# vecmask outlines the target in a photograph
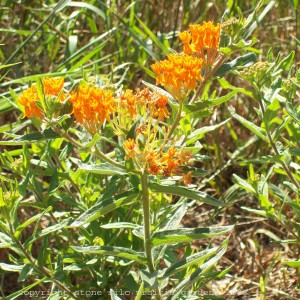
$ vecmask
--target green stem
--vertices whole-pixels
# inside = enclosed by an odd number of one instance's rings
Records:
[[[151,231],[150,210],[150,201],[149,197],[148,184],[147,175],[148,174],[144,173],[141,175],[142,195],[143,208],[144,226],[144,244],[147,260],[147,262],[150,273],[151,273],[155,272],[154,267],[152,255],[151,235]]]
[[[123,165],[118,163],[110,158],[101,151],[99,149],[96,145],[92,148],[94,149],[96,154],[105,161],[117,167],[125,170],[127,168]]]
[[[183,101],[179,101],[179,107],[177,115],[171,128],[169,132],[168,131],[167,139],[169,139],[178,125],[180,121],[181,117],[182,110],[183,106]]]
[[[207,75],[205,75],[197,90],[189,103],[190,104],[194,103],[200,94],[205,85],[209,79],[213,76],[216,71],[225,60],[226,58],[227,57],[223,54],[222,54],[217,62],[210,71]]]
[[[77,147],[77,148],[81,148],[83,147],[80,143],[75,140],[67,133],[63,131],[57,127],[56,126],[52,126],[52,129],[57,133],[62,136],[67,140]]]

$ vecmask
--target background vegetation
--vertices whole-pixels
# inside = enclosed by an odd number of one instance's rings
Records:
[[[85,77],[90,81],[134,88],[142,86],[142,80],[154,83],[154,75],[149,66],[157,60],[164,58],[170,48],[180,49],[180,45],[176,36],[179,31],[187,29],[189,24],[210,20],[220,23],[224,11],[228,10],[232,16],[238,16],[240,8],[246,18],[257,6],[258,1],[227,0],[199,1],[176,0],[150,1],[86,1],[82,2],[60,1],[61,6],[57,6],[58,1],[26,1],[2,1],[0,9],[0,58],[2,66],[9,66],[0,68],[0,134],[3,141],[11,138],[15,134],[25,133],[27,126],[32,126],[29,120],[20,119],[20,114],[10,96],[9,87],[17,93],[31,81],[35,81],[38,75],[47,76],[64,75],[73,80]],[[269,195],[274,212],[267,211],[247,184],[241,180],[269,171],[273,162],[261,159],[272,152],[272,146],[259,139],[236,118],[232,118],[228,123],[203,137],[201,154],[214,159],[204,159],[199,167],[211,171],[208,175],[201,176],[196,183],[204,191],[215,197],[231,201],[232,205],[223,209],[213,209],[207,205],[193,205],[182,222],[185,227],[200,227],[207,224],[236,225],[229,241],[228,249],[221,261],[220,270],[233,265],[226,277],[205,286],[205,290],[230,299],[252,298],[271,299],[296,299],[299,295],[299,264],[297,260],[300,254],[299,224],[299,189],[287,194],[282,173],[272,170],[269,183],[273,188]],[[249,50],[257,54],[257,61],[267,61],[268,50],[272,48],[274,61],[279,53],[282,60],[295,50],[293,76],[298,68],[300,55],[299,13],[300,9],[297,0],[275,1],[269,0],[264,3],[248,32],[258,40]],[[239,93],[228,102],[213,110],[213,114],[202,118],[202,126],[215,125],[232,116],[228,107],[251,122],[260,125],[253,99],[246,93]],[[17,167],[13,163],[21,153],[20,147],[0,145],[2,156],[0,169],[2,178],[13,178]],[[22,288],[23,281],[18,278],[18,274],[1,270],[0,294],[4,297]],[[252,84],[229,72],[225,78],[231,85],[250,90]],[[296,164],[299,159],[299,127],[295,126],[296,138],[292,142]],[[216,80],[211,83],[210,89],[214,89],[218,97],[224,96],[225,87]],[[277,186],[291,202],[286,205],[278,200]],[[8,262],[10,253],[0,248],[0,262]],[[21,217],[24,221],[33,215],[24,207]],[[205,242],[193,242],[191,247],[195,249],[206,246]],[[294,103],[298,110],[299,96],[296,92]],[[42,150],[37,147],[33,152],[40,156]],[[49,182],[49,173],[41,181]],[[31,284],[31,279],[26,277],[26,284]],[[28,235],[33,231],[28,229]]]

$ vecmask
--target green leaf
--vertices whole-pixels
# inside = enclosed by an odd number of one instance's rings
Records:
[[[226,203],[223,202],[201,191],[195,191],[184,187],[173,185],[161,185],[157,183],[150,183],[150,186],[151,190],[156,191],[154,192],[164,193],[182,196],[185,197],[197,200],[204,203],[216,206],[226,206]]]
[[[34,235],[27,239],[24,245],[24,247],[26,247],[31,244],[38,239],[51,233],[56,232],[61,229],[65,228],[68,224],[71,219],[72,218],[67,218],[59,223],[48,227],[34,234]]]
[[[297,110],[293,107],[292,103],[288,102],[286,102],[286,109],[288,113],[296,122],[300,123],[300,113],[296,111]]]
[[[130,204],[134,200],[139,196],[139,192],[134,191],[136,190],[130,190],[132,191],[125,192],[107,199],[103,199],[100,203],[98,203],[90,208],[76,219],[70,226],[71,227],[78,227],[90,222],[111,211],[121,206]]]
[[[49,129],[51,128],[47,129],[42,132],[37,132],[26,134],[22,136],[20,136],[11,141],[0,141],[0,145],[20,145],[24,144],[31,143],[39,142],[44,140],[55,139],[61,137],[60,135],[51,129]]]
[[[106,21],[106,16],[105,12],[101,10],[97,7],[93,5],[83,2],[67,1],[69,2],[65,4],[65,6],[74,7],[82,8],[84,9],[88,9],[92,11],[99,16],[105,21]]]
[[[256,191],[252,186],[252,185],[245,180],[239,177],[238,175],[234,174],[233,175],[234,179],[236,180],[236,184],[238,185],[249,192],[255,195],[256,195]]]
[[[158,246],[164,244],[177,243],[190,242],[194,240],[213,237],[221,235],[230,232],[234,226],[220,226],[222,227],[194,228],[196,229],[190,228],[184,228],[165,230],[154,232],[151,239],[153,246]]]
[[[137,252],[133,250],[126,248],[121,247],[99,246],[71,246],[71,248],[77,252],[83,253],[86,254],[98,254],[110,256],[119,257],[135,261],[143,264],[147,262],[146,258],[143,252]]]
[[[140,270],[141,274],[141,278],[145,287],[151,290],[153,290],[157,288],[158,286],[158,271],[155,272],[151,274],[148,272],[144,270]]]
[[[291,267],[300,267],[300,260],[291,260],[289,261],[282,261],[282,264],[285,264]]]
[[[228,109],[232,116],[236,119],[243,125],[257,136],[264,140],[266,142],[268,142],[268,139],[265,134],[262,128],[259,127],[253,123],[247,120],[241,116],[237,114],[230,108],[228,108]]]
[[[256,6],[254,12],[249,15],[246,21],[244,26],[246,30],[244,34],[244,38],[247,39],[253,32],[258,26],[265,16],[271,9],[276,3],[276,1],[275,0],[271,0],[266,6],[260,15],[257,15],[258,11],[262,6],[264,4],[265,0],[261,0]],[[250,26],[249,27],[249,28],[246,27]]]
[[[277,118],[278,112],[280,108],[280,104],[278,100],[276,99],[268,105],[264,115],[263,118],[265,125],[268,131],[269,128],[270,130],[270,126],[271,126],[274,119]]]
[[[224,248],[215,256],[209,260],[200,267],[196,269],[193,273],[180,282],[171,292],[169,298],[168,296],[167,300],[177,300],[179,295],[180,295],[181,291],[185,289],[191,285],[196,282],[210,270],[212,266],[216,264],[226,252],[226,248]]]
[[[0,263],[0,269],[5,271],[12,272],[21,272],[22,268],[23,270],[24,265],[15,265],[3,263]]]
[[[3,248],[8,248],[15,243],[13,241],[8,235],[4,234],[6,233],[0,232],[0,233],[0,249]]]
[[[13,300],[19,298],[20,300],[19,296],[24,297],[24,292],[25,292],[40,284],[46,280],[47,279],[49,278],[45,277],[39,280],[38,280],[32,284],[26,286],[20,290],[14,293],[9,295],[10,296],[5,297],[6,300]]]
[[[280,62],[277,66],[276,65],[273,71],[272,76],[276,76],[277,75],[283,71],[288,69],[292,66],[293,60],[294,62],[295,51],[293,51],[283,59]]]
[[[236,87],[232,85],[224,78],[219,78],[218,80],[220,84],[223,89],[229,89],[236,92],[237,93],[241,93],[246,95],[252,98],[254,98],[253,93],[250,91],[244,88],[240,87]]]
[[[117,223],[113,223],[105,224],[100,226],[101,228],[110,229],[126,229],[124,228],[135,229],[137,227],[139,227],[139,225],[137,224],[126,222],[115,222]]]
[[[238,67],[242,66],[244,67],[248,66],[252,64],[256,61],[256,54],[254,53],[248,53],[244,55],[239,57],[228,63],[226,63],[220,66],[215,73],[215,76],[219,77],[223,77],[225,73],[234,70]]]
[[[78,162],[78,169],[81,170],[87,171],[92,173],[106,175],[112,175],[116,174],[119,175],[123,175],[127,174],[125,170],[122,169],[108,163],[94,164],[87,164],[81,163],[78,159],[77,164]],[[72,159],[73,161],[75,160],[73,159]]]
[[[21,224],[17,227],[14,233],[14,235],[17,239],[19,237],[21,232],[28,226],[39,219],[43,216],[48,212],[52,210],[52,208],[51,206],[46,209],[46,210],[39,214],[33,216]]]
[[[236,95],[238,91],[234,90],[221,97],[210,100],[200,102],[200,101],[194,104],[184,106],[184,110],[189,114],[196,114],[200,112],[208,109],[226,102]]]
[[[172,265],[163,272],[163,276],[164,278],[168,277],[173,274],[189,267],[190,266],[203,263],[208,257],[210,257],[216,253],[219,248],[220,247],[215,247],[213,248],[204,250],[189,256],[179,261]]]
[[[18,280],[18,282],[22,282],[28,278],[28,276],[32,275],[33,269],[34,271],[34,266],[32,264],[28,263],[23,266],[23,268],[20,273]]]
[[[194,143],[198,140],[202,139],[208,131],[209,132],[213,131],[216,129],[222,126],[227,123],[230,119],[229,118],[224,121],[218,124],[210,126],[205,126],[195,130],[194,132],[187,137],[186,144],[189,145]]]

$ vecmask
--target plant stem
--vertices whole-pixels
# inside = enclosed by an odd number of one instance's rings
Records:
[[[110,158],[101,151],[100,152],[99,148],[95,145],[93,148],[96,154],[101,158],[107,162],[117,167],[125,170],[126,169],[124,165],[118,163]]]
[[[188,103],[190,104],[194,103],[200,94],[202,90],[207,82],[213,75],[223,62],[225,61],[226,57],[224,54],[221,54],[220,58],[207,75],[205,75],[197,90],[193,96],[190,102]]]
[[[80,143],[75,140],[67,133],[63,131],[57,127],[55,126],[50,127],[57,133],[62,136],[69,141],[78,148],[82,148],[83,147]]]
[[[148,180],[147,175],[144,171],[144,173],[139,176],[141,176],[142,194],[143,209],[144,227],[144,245],[147,261],[148,268],[150,273],[153,274],[155,271],[152,254],[151,233],[150,209],[150,203],[148,187]],[[155,299],[161,299],[161,294],[159,289],[157,286],[156,291],[156,295]]]
[[[181,114],[183,106],[183,101],[179,101],[179,107],[177,115],[171,128],[169,132],[168,131],[167,139],[169,139],[173,133],[179,123],[179,122],[181,118]]]
[[[151,235],[151,231],[150,210],[150,201],[149,197],[148,184],[147,175],[148,174],[144,173],[141,175],[142,195],[143,208],[144,226],[144,244],[147,260],[148,266],[150,273],[154,273],[154,267],[152,255]]]

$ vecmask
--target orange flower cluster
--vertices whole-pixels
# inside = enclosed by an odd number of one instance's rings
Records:
[[[64,83],[64,78],[45,78],[41,80],[43,81],[42,82],[45,95],[50,95],[57,96],[62,91]]]
[[[180,149],[176,148],[172,146],[165,151],[160,148],[156,149],[151,149],[149,146],[142,150],[139,147],[138,143],[132,139],[127,139],[124,143],[123,147],[126,154],[125,159],[132,159],[139,166],[143,168],[150,174],[157,175],[161,175],[164,177],[171,177],[174,175],[181,175],[183,176],[181,180],[187,185],[191,183],[191,172],[185,175],[182,169],[183,166],[188,165],[191,158],[192,158],[192,154],[190,151],[186,151],[184,147]]]
[[[209,22],[205,22],[204,21],[202,25],[198,24],[191,24],[189,27],[190,33],[186,31],[179,33],[178,37],[183,43],[183,53],[187,55],[193,55],[200,58],[204,60],[205,65],[211,65],[214,61],[216,57],[218,48],[219,48],[220,38],[221,24],[214,25],[211,21]]]
[[[34,117],[40,119],[42,118],[43,114],[42,110],[40,108],[37,103],[41,101],[40,100],[38,94],[36,85],[33,85],[23,92],[19,98],[18,103],[24,107],[25,116],[29,118]],[[63,90],[64,80],[63,78],[43,78],[42,82],[44,94],[47,97],[58,97],[60,94],[60,100],[62,101],[66,98],[62,91]]]
[[[151,150],[145,153],[145,159],[147,163],[147,171],[151,174],[155,175],[160,174],[164,176],[162,177],[167,177],[172,176],[175,174],[184,174],[180,167],[188,164],[189,160],[193,157],[190,151],[185,151],[184,147],[180,149],[171,146],[166,152],[160,151],[162,150],[156,151]]]
[[[215,25],[211,22],[203,22],[202,26],[201,24],[189,25],[190,33],[186,31],[179,33],[178,37],[184,43],[182,55],[178,54],[174,54],[168,55],[166,60],[161,61],[151,65],[152,70],[157,74],[157,84],[160,84],[178,100],[183,101],[191,91],[195,89],[197,82],[202,80],[201,71],[202,67],[209,67],[213,64],[217,57],[220,40],[221,25],[219,23]]]
[[[144,116],[146,117],[148,113],[150,117],[157,119],[161,121],[169,117],[170,114],[167,108],[168,100],[167,96],[161,94],[157,92],[152,92],[147,88],[141,89],[143,90],[138,89],[135,93],[131,90],[127,89],[126,91],[121,93],[118,100],[116,100],[119,104],[116,110],[118,114],[118,123],[126,124],[126,120],[119,120],[123,118],[127,119],[129,117],[131,121],[137,117]]]
[[[78,90],[70,93],[70,101],[73,106],[73,112],[75,117],[77,121],[81,124],[92,134],[98,131],[105,121],[110,120],[110,115],[114,112],[115,108],[115,101],[114,97],[113,92],[109,90],[104,90],[84,83],[79,85]]]
[[[151,66],[152,70],[157,74],[157,84],[160,84],[166,88],[174,97],[180,101],[183,101],[190,91],[194,90],[198,81],[201,81],[201,68],[203,64],[203,60],[192,56],[172,54],[167,56],[167,59],[156,63]]]
[[[34,85],[25,90],[18,99],[18,103],[24,107],[25,112],[25,116],[29,118],[34,117],[40,119],[42,115],[42,111],[37,104],[38,101],[39,103],[39,98],[37,92],[36,86]]]

